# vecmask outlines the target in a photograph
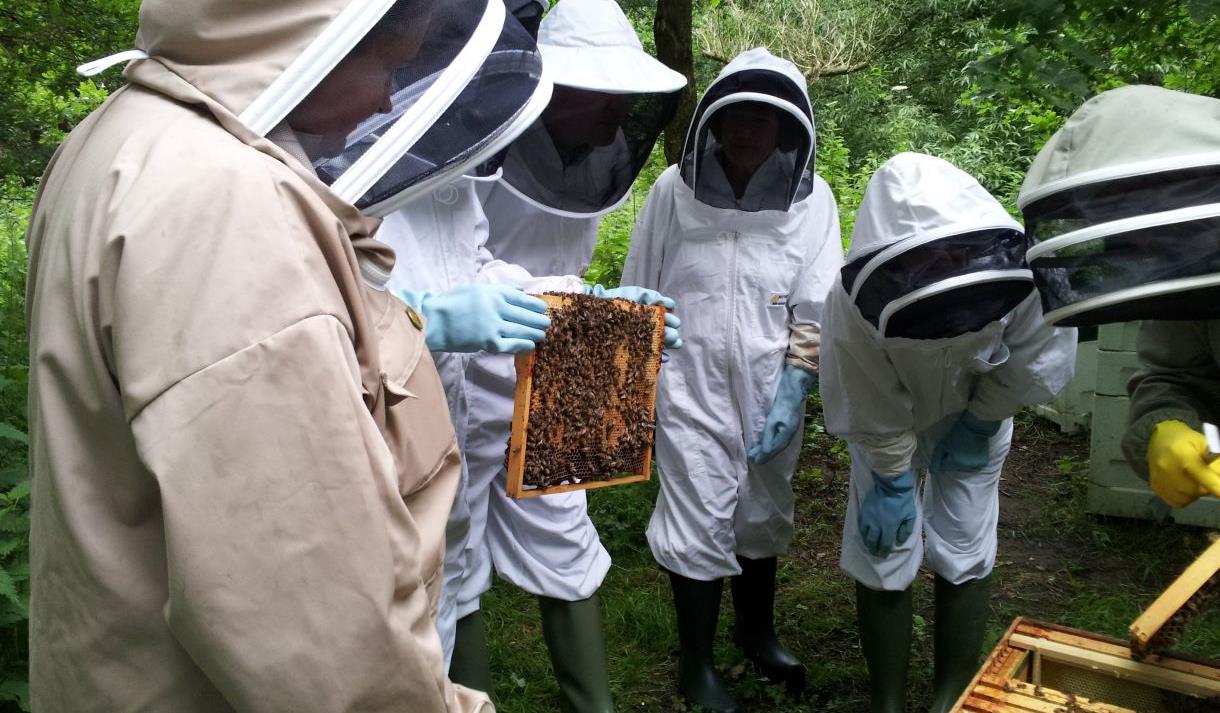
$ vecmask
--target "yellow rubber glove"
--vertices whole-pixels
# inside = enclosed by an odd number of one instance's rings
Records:
[[[1207,453],[1206,437],[1181,421],[1167,420],[1157,424],[1153,430],[1148,449],[1148,460],[1151,489],[1170,505],[1176,508],[1185,507],[1200,497],[1209,494],[1220,496],[1220,460],[1214,462],[1214,468],[1203,458]]]

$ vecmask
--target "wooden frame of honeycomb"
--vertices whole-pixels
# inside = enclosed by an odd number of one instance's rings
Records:
[[[977,713],[1007,711],[1022,713],[1192,713],[1196,711],[1215,711],[1220,697],[1220,667],[1215,663],[1177,656],[1154,656],[1139,661],[1122,640],[1018,617],[953,707],[953,713]]]
[[[512,426],[507,458],[507,493],[512,499],[646,481],[650,476],[655,417],[656,386],[664,335],[664,308],[615,299],[611,300],[575,294],[548,293],[538,296],[547,302],[552,324],[545,341],[533,352],[516,356],[517,376]]]
[[[1185,627],[1220,593],[1220,538],[1216,540],[1130,625],[1131,638],[1130,645],[1133,655],[1139,658],[1173,646],[1181,636]]]

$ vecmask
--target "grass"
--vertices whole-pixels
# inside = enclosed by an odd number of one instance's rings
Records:
[[[987,649],[991,648],[1017,614],[1124,638],[1128,624],[1207,544],[1206,533],[1196,528],[1096,517],[1083,512],[1084,491],[1087,480],[1087,441],[1081,436],[1063,436],[1047,423],[1023,414],[1019,417],[1013,451],[1002,482],[1000,541]],[[842,444],[824,433],[816,403],[811,402],[811,419],[794,485],[798,502],[796,536],[789,556],[780,560],[777,624],[783,641],[810,666],[809,691],[799,702],[756,676],[731,643],[732,597],[725,596],[716,648],[717,663],[748,710],[793,713],[857,711],[867,708],[866,671],[856,638],[853,582],[837,568],[849,463]],[[590,513],[615,561],[600,592],[612,686],[619,711],[685,711],[674,684],[677,644],[672,601],[667,580],[652,558],[643,535],[658,491],[656,481],[590,492]],[[537,602],[513,586],[499,580],[485,598],[498,710],[510,713],[539,713],[558,710],[558,693],[540,631]],[[916,612],[909,701],[911,711],[926,705],[930,690],[933,621],[930,573],[924,572],[916,585]],[[1189,628],[1178,650],[1198,656],[1220,658],[1220,611],[1211,611]]]

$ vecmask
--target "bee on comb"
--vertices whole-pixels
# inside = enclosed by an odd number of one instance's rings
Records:
[[[507,454],[508,494],[515,498],[648,480],[655,423],[656,384],[664,335],[664,307],[569,293],[543,294],[552,322],[545,339],[534,352],[517,356],[517,383],[511,436]]]

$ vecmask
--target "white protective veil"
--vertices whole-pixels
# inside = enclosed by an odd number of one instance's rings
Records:
[[[1005,315],[1031,294],[1034,280],[1025,263],[1025,238],[1021,227],[975,179],[938,157],[903,152],[883,165],[869,181],[842,276],[842,285],[862,315],[882,336],[921,339],[949,338],[977,330]]]
[[[681,176],[698,200],[713,207],[750,211],[769,210],[785,211],[808,196],[813,188],[811,174],[814,157],[814,122],[811,104],[805,89],[805,80],[792,63],[774,56],[764,47],[744,52],[727,65],[701,98],[686,137],[681,164]],[[774,124],[774,141],[758,146],[761,126],[742,135],[743,151],[762,151],[761,162],[754,171],[742,196],[738,197],[730,190],[725,168],[726,154],[737,148],[733,138],[727,137],[723,127],[726,115],[748,106],[756,112],[743,120]]]
[[[646,163],[658,136],[672,117],[686,79],[647,54],[625,15],[613,0],[571,0],[554,8],[539,30],[538,46],[556,90],[542,117],[513,144],[502,158],[502,183],[508,190],[535,207],[563,216],[581,218],[600,216],[618,207],[626,199],[636,176]]]
[[[427,32],[413,60],[393,73],[389,110],[364,120],[345,137],[341,151],[323,145],[309,157],[320,177],[342,196],[367,213],[384,217],[422,194],[453,179],[502,150],[540,112],[550,97],[550,83],[544,76],[542,60],[529,34],[499,0],[448,0],[422,12],[427,16]]]
[[[1027,255],[1050,323],[1079,326],[1145,319],[1215,319],[1220,312],[1220,100],[1152,86],[1129,86],[1105,92],[1085,103],[1045,145],[1028,171],[1019,199],[1032,244]]]

